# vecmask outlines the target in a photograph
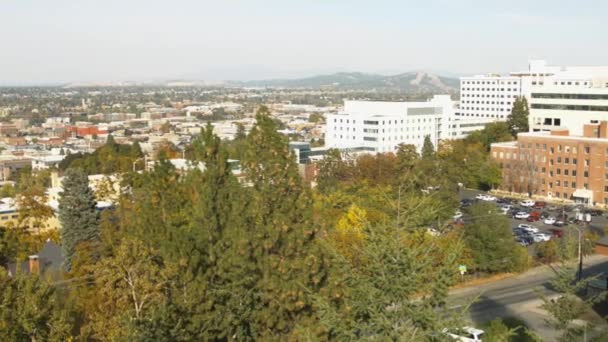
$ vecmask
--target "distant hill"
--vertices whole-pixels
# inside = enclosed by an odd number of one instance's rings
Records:
[[[265,87],[288,88],[325,88],[363,90],[390,90],[411,93],[450,93],[457,92],[459,85],[459,80],[456,78],[445,77],[425,72],[411,72],[388,76],[376,74],[371,74],[355,72],[343,72],[327,75],[322,75],[304,78],[294,79],[279,79],[248,81],[243,82],[239,81],[235,81],[227,82],[228,85],[247,87]]]

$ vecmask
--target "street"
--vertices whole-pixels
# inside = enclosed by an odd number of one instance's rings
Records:
[[[470,304],[469,314],[471,319],[476,325],[480,325],[496,318],[503,317],[517,317],[523,320],[535,331],[547,340],[553,340],[553,329],[547,326],[545,320],[548,315],[539,307],[542,303],[541,296],[553,297],[559,295],[551,289],[550,281],[555,277],[554,268],[546,265],[533,268],[524,273],[513,277],[482,285],[469,287],[450,291],[449,305],[453,308],[460,308]],[[602,274],[608,274],[608,256],[594,255],[585,259],[583,275],[587,277]]]

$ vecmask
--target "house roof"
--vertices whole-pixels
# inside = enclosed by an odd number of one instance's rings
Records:
[[[61,247],[57,244],[51,241],[47,241],[37,255],[41,272],[55,272],[59,271],[64,260],[61,250]],[[26,273],[30,273],[29,265],[29,261],[22,261],[24,262],[10,263],[7,266],[9,275],[13,275],[17,273],[17,271]]]

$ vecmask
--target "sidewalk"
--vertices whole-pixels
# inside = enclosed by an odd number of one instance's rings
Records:
[[[449,292],[449,296],[465,296],[472,293],[487,290],[510,287],[511,285],[519,283],[523,280],[538,279],[546,277],[550,279],[555,274],[551,266],[561,266],[561,263],[554,263],[556,264],[538,266],[531,268],[523,273],[510,275],[495,281],[487,280],[489,281],[470,285],[464,284],[459,284],[456,288],[452,288]],[[608,256],[594,254],[584,259],[583,264],[583,270],[588,267],[600,264],[603,262],[608,262]],[[569,263],[575,267],[576,262]]]

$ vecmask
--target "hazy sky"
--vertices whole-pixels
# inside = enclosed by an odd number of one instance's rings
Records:
[[[592,0],[563,1],[559,0],[424,0],[418,1],[362,0],[82,0],[0,0],[0,84],[81,81],[149,80],[179,78],[195,78],[212,80],[292,77],[338,71],[355,71],[393,73],[415,70],[426,70],[464,74],[518,70],[525,68],[529,57],[546,58],[551,64],[588,65],[608,64],[608,1]]]

